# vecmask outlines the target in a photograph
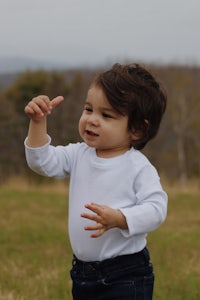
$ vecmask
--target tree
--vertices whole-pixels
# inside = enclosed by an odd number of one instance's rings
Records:
[[[42,71],[38,71],[32,72],[33,71],[28,71],[19,75],[17,79],[11,87],[7,89],[5,95],[7,100],[12,102],[14,104],[16,112],[20,114],[24,111],[24,108],[27,103],[34,97],[43,92],[47,84],[48,80],[48,73],[44,71],[40,70]]]
[[[188,146],[193,144],[195,147],[199,147],[198,145],[197,138],[200,126],[199,114],[200,112],[200,104],[199,100],[200,90],[199,82],[200,76],[200,70],[197,68],[170,66],[172,67],[165,68],[164,73],[164,80],[167,86],[168,100],[168,107],[167,111],[168,119],[168,127],[171,127],[169,139],[171,139],[171,143],[175,142],[175,146],[177,151],[177,158],[179,174],[179,179],[183,186],[187,182],[189,175],[190,167],[190,163],[196,158],[191,156],[191,154],[188,150]]]

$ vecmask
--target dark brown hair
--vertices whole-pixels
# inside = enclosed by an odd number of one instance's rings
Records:
[[[124,65],[118,64],[114,64],[112,68],[100,74],[95,78],[93,83],[98,85],[102,89],[106,96],[108,101],[115,111],[122,115],[128,115],[128,130],[139,133],[141,137],[138,141],[133,141],[133,146],[137,149],[142,149],[150,139],[152,139],[157,134],[161,120],[166,108],[167,98],[164,92],[161,88],[159,84],[151,74],[151,73],[141,66],[137,64],[128,64]]]

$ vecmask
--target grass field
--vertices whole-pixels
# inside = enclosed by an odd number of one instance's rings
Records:
[[[0,187],[0,300],[71,300],[71,285],[69,273],[72,254],[67,233],[67,194],[63,187],[56,189],[52,187],[46,188],[42,186],[25,188],[18,186],[14,186]],[[169,209],[167,221],[156,231],[149,235],[148,244],[150,249],[156,277],[155,285],[154,300],[200,300],[200,258],[199,254],[200,246],[200,192],[188,192],[170,191],[169,196]]]

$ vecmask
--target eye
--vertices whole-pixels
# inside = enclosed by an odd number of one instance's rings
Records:
[[[103,117],[106,118],[113,118],[113,116],[107,113],[102,113]]]
[[[92,112],[92,108],[86,106],[85,108],[84,106],[84,110],[87,112]]]

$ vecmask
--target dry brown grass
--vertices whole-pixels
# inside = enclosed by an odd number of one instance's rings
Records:
[[[67,233],[67,184],[61,181],[56,182],[52,181],[30,185],[21,178],[14,178],[0,188],[0,300],[71,300],[71,282],[69,274],[72,254]],[[200,242],[200,219],[199,215],[200,207],[200,191],[191,184],[183,190],[174,185],[166,188],[169,195],[169,207],[167,220],[160,228],[149,235],[148,243],[154,266],[156,278],[154,300],[200,300],[199,284],[200,280],[200,262],[199,258]]]
[[[68,183],[69,183],[68,179],[64,180],[59,180],[48,178],[43,178],[42,181],[33,180],[29,180],[28,178],[21,177],[19,176],[17,177],[12,177],[7,180],[0,186],[2,190],[3,189],[6,188],[6,190],[11,189],[9,190],[24,191],[34,191],[38,189],[39,190],[43,192],[55,192],[60,194],[64,193],[68,193]]]

